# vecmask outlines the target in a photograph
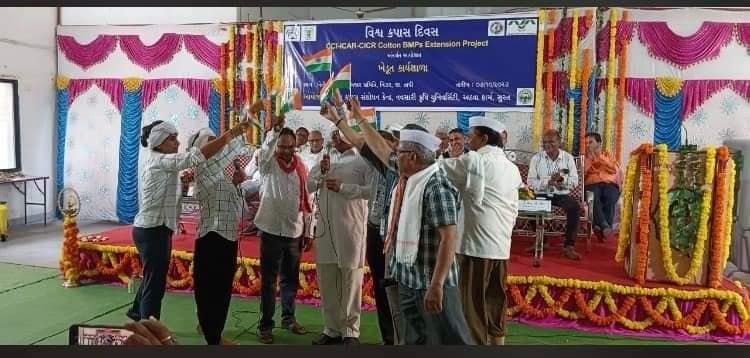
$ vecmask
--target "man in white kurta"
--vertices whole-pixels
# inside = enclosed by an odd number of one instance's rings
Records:
[[[317,272],[322,304],[325,328],[318,340],[312,343],[321,345],[340,344],[358,344],[361,308],[362,286],[366,244],[367,200],[370,194],[370,183],[374,172],[351,145],[343,141],[338,131],[333,131],[332,140],[335,150],[332,151],[330,161],[324,159],[313,167],[307,181],[309,193],[319,190],[318,208],[319,212],[315,232],[315,245]]]
[[[507,299],[506,292],[507,264],[510,254],[512,232],[518,212],[518,189],[522,182],[518,168],[506,157],[502,147],[504,127],[499,121],[484,117],[471,117],[468,145],[472,151],[454,159],[441,160],[440,164],[453,184],[461,192],[463,213],[463,231],[457,250],[460,269],[459,281],[465,317],[474,340],[481,345],[503,345],[506,332],[506,317]]]

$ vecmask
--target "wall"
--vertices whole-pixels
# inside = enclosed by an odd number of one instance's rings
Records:
[[[233,22],[238,20],[238,8],[234,7],[61,7],[61,25],[134,25],[157,24],[187,24]]]
[[[53,179],[55,159],[54,139],[55,127],[54,107],[55,99],[54,79],[56,72],[55,26],[56,22],[56,9],[52,7],[5,7],[0,12],[0,67],[0,76],[18,79],[19,83],[20,119],[22,154],[22,172],[32,175],[51,176],[48,185],[48,213],[52,213],[55,201]],[[9,202],[9,216],[12,225],[19,222],[23,225],[23,198],[11,185],[5,185],[0,188],[0,200]],[[29,207],[30,219],[42,220],[42,209],[38,207]],[[41,201],[41,196],[30,184],[29,190],[32,194],[30,200]]]
[[[305,20],[352,19],[356,18],[355,14],[351,12],[331,7],[262,7],[262,18],[270,20],[285,20],[289,21],[300,20]],[[365,19],[380,18],[406,18],[415,17],[415,8],[409,7],[398,7],[366,14]],[[240,19],[243,21],[255,21],[261,17],[261,12],[259,7],[243,7],[240,11]],[[358,7],[345,7],[345,9],[356,11]],[[362,9],[366,11],[370,9],[379,9],[364,7]]]

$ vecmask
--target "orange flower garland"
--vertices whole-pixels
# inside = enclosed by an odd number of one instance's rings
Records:
[[[586,135],[588,115],[588,104],[589,84],[591,73],[591,59],[592,49],[584,49],[583,54],[582,77],[582,88],[580,108],[579,133],[579,153],[586,153],[586,142],[584,139]],[[590,15],[588,11],[586,16],[588,20]]]
[[[220,103],[219,119],[220,125],[220,132],[223,133],[226,129],[225,119],[226,105],[226,93],[227,89],[225,84],[227,83],[226,78],[226,67],[227,45],[223,43],[220,47],[220,69],[219,71],[220,81],[223,85],[219,87]]]
[[[79,232],[75,217],[65,215],[63,226],[64,230],[63,232],[64,238],[60,262],[59,261],[61,271],[65,280],[65,285],[69,287],[77,286],[79,282],[79,274],[78,269],[80,265],[79,260],[78,234]]]
[[[710,264],[708,276],[708,283],[709,287],[716,288],[720,286],[721,282],[724,263],[722,262],[723,256],[723,247],[722,242],[725,238],[724,234],[725,226],[725,215],[727,215],[727,210],[726,206],[721,204],[726,203],[727,187],[727,170],[729,158],[729,151],[726,146],[722,146],[717,149],[718,165],[717,176],[715,181],[714,202],[719,205],[713,205],[712,224],[711,223],[712,232],[710,248]]]
[[[649,144],[642,145],[643,151],[640,157],[641,162],[640,166],[641,174],[641,181],[640,185],[641,195],[641,202],[639,205],[639,235],[637,240],[638,250],[638,258],[635,277],[636,282],[641,286],[645,283],[650,227],[650,215],[652,191],[652,175],[653,171],[649,162],[653,153],[653,145]]]

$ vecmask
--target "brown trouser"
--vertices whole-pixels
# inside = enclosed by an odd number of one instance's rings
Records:
[[[506,334],[506,318],[507,300],[506,291],[507,269],[507,260],[498,260],[479,258],[470,256],[458,255],[458,259],[460,270],[460,287],[464,313],[470,332],[478,345],[502,345]]]

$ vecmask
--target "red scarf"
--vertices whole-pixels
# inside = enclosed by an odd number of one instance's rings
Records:
[[[312,213],[312,208],[309,201],[309,197],[306,185],[308,173],[306,168],[301,158],[296,154],[294,154],[290,163],[287,163],[276,153],[276,159],[281,169],[287,174],[291,174],[295,170],[300,180],[300,205],[299,210],[305,213]]]

